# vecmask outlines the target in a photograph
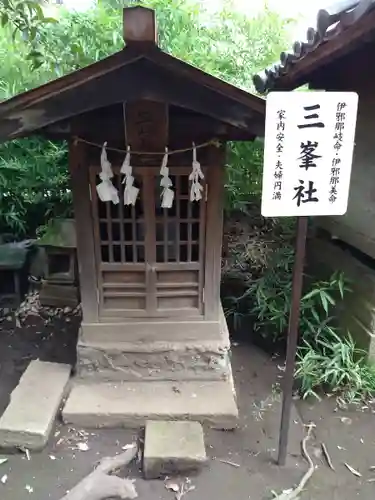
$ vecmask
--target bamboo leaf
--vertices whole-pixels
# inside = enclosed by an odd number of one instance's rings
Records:
[[[4,27],[7,23],[8,25],[9,19],[9,14],[7,12],[3,12],[1,15],[1,26]]]
[[[320,293],[320,297],[322,305],[327,315],[328,313],[328,302],[325,293],[323,291]]]
[[[358,477],[362,477],[362,474],[347,463],[345,461],[344,464],[352,474]]]

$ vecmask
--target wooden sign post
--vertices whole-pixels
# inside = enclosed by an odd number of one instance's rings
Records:
[[[295,362],[299,333],[300,302],[302,295],[305,252],[309,216],[328,216],[343,215],[347,211],[358,101],[358,95],[353,92],[328,92],[272,92],[267,98],[264,161],[261,213],[265,217],[297,217],[297,226],[295,260],[293,273],[291,306],[288,329],[286,366],[283,382],[283,398],[279,445],[278,463],[283,466],[286,461],[295,367]]]

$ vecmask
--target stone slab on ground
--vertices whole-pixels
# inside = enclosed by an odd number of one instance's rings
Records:
[[[207,461],[204,439],[203,429],[200,423],[196,422],[178,421],[146,421],[145,438],[145,444],[143,462],[143,469],[146,479],[155,479],[171,475],[187,474],[193,472],[197,472]]]
[[[155,382],[137,382],[86,384],[75,384],[68,398],[62,413],[64,422],[83,427],[97,428],[102,427],[144,427],[146,420],[193,420],[207,423],[218,428],[231,429],[236,427],[238,416],[238,412],[232,380],[225,381]]]
[[[33,360],[22,376],[18,385],[11,394],[10,402],[0,420],[0,447],[4,448],[23,447],[33,450],[43,449],[47,442],[61,401],[64,396],[70,377],[71,369],[69,365]]]

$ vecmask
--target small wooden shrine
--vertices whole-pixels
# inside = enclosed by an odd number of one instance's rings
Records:
[[[226,141],[250,141],[264,133],[264,101],[201,71],[163,52],[158,46],[154,11],[141,7],[124,8],[124,49],[90,66],[0,104],[0,139],[7,140],[36,133],[55,139],[68,139],[69,157],[76,225],[78,262],[83,318],[78,347],[78,379],[92,382],[202,379],[231,381],[230,366],[226,353],[229,347],[228,335],[220,302],[220,286],[225,148]]]

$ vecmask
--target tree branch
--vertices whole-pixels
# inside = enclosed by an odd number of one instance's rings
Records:
[[[95,470],[87,476],[65,495],[61,500],[104,500],[109,498],[132,499],[137,498],[137,493],[134,484],[134,480],[126,479],[113,475],[119,469],[130,463],[137,455],[137,446],[134,442],[134,446],[118,456],[104,458],[100,462]]]

